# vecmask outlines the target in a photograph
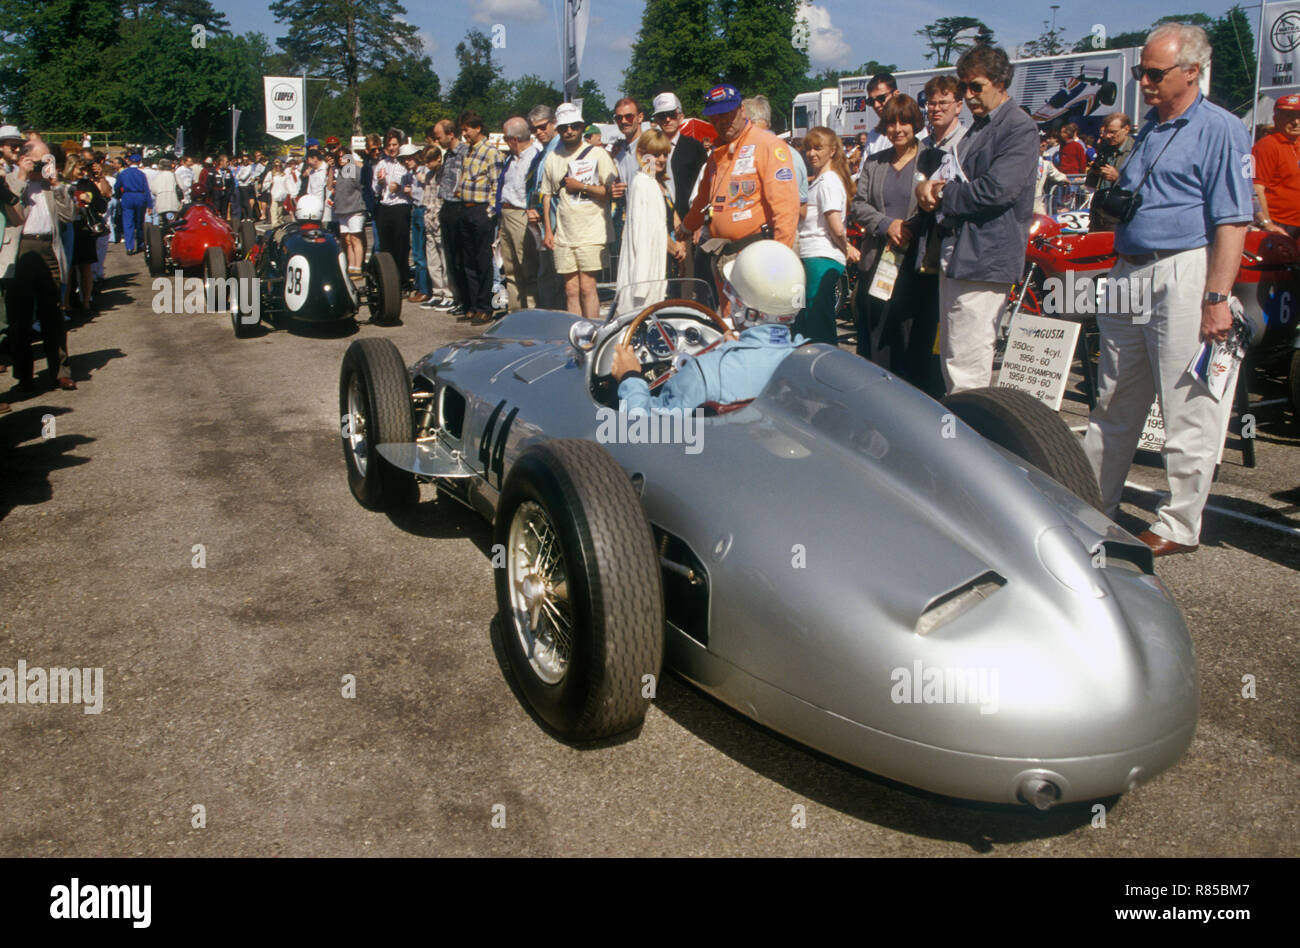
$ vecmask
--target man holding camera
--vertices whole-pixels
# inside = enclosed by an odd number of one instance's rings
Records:
[[[1094,189],[1089,218],[1089,232],[1114,231],[1117,222],[1103,211],[1104,194],[1115,185],[1133,147],[1132,123],[1128,115],[1122,112],[1116,112],[1106,117],[1100,129],[1096,157],[1088,169],[1085,186]]]
[[[1105,513],[1115,517],[1127,475],[1153,395],[1160,399],[1166,434],[1164,453],[1171,497],[1157,510],[1157,521],[1139,537],[1159,556],[1196,550],[1202,515],[1231,406],[1230,394],[1219,402],[1185,370],[1202,341],[1225,341],[1233,324],[1228,302],[1252,212],[1249,139],[1242,122],[1200,95],[1199,78],[1210,62],[1210,46],[1203,29],[1171,22],[1150,32],[1135,71],[1150,111],[1116,186],[1107,193],[1106,210],[1120,220],[1114,241],[1118,259],[1110,277],[1149,285],[1150,312],[1097,315],[1101,344],[1099,391],[1083,446],[1099,478]]]

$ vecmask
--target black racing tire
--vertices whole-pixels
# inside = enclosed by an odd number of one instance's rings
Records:
[[[1294,417],[1297,425],[1300,425],[1300,349],[1296,349],[1292,354],[1289,365],[1288,380],[1288,391]]]
[[[366,300],[372,322],[381,325],[391,325],[399,322],[402,304],[401,284],[396,263],[391,255],[386,252],[377,252],[372,255],[366,269]]]
[[[144,229],[144,245],[148,270],[151,277],[158,277],[163,276],[165,271],[164,244],[161,229],[154,224],[146,222]]]
[[[1099,511],[1102,505],[1098,482],[1080,441],[1058,415],[1033,396],[1015,389],[989,387],[958,392],[945,397],[942,402],[950,411],[984,437],[1038,468]]]
[[[243,286],[256,286],[256,271],[253,263],[243,258],[235,262],[231,268],[231,274],[237,282],[236,296],[226,304],[230,307],[233,331],[237,338],[246,338],[254,334],[260,322],[246,322],[241,318],[246,315],[241,303],[244,297]],[[260,313],[260,300],[258,300],[258,312]]]
[[[340,373],[340,428],[349,486],[353,495],[362,506],[374,510],[393,510],[418,501],[418,486],[413,474],[395,468],[378,453],[377,445],[388,443],[409,443],[414,441],[414,423],[410,379],[399,351],[389,339],[369,338],[353,341],[345,352]]]
[[[506,550],[507,564],[496,570],[496,588],[504,651],[521,690],[533,711],[561,738],[570,741],[598,740],[640,727],[649,704],[645,676],[659,677],[663,660],[665,623],[661,575],[649,524],[626,473],[600,444],[579,440],[552,440],[532,447],[522,454],[506,479],[497,510],[494,542]],[[512,596],[512,576],[521,595],[530,553],[520,548],[519,537],[530,535],[522,527],[541,511],[557,542],[565,594],[558,608],[571,619],[566,664],[555,681],[556,667],[544,665],[549,647],[545,631],[534,637],[529,615]],[[536,639],[537,664],[530,660],[527,639]],[[550,614],[539,606],[537,616]]]
[[[227,275],[228,263],[224,251],[221,247],[207,247],[204,256],[204,275],[206,279],[225,279]]]
[[[1102,83],[1098,91],[1098,99],[1104,106],[1113,106],[1117,97],[1117,85],[1113,82],[1107,81]]]
[[[241,220],[237,233],[238,245],[236,252],[238,257],[242,259],[248,258],[257,242],[257,233],[254,223],[250,220]]]

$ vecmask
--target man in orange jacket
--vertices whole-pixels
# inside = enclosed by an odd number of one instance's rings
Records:
[[[721,271],[741,248],[734,245],[745,238],[761,239],[764,234],[792,248],[795,244],[799,205],[798,188],[789,145],[770,132],[753,125],[743,112],[741,93],[731,84],[720,84],[706,94],[703,113],[720,133],[703,171],[695,198],[676,235],[680,241],[703,225],[705,210],[710,209],[709,240],[703,248],[714,254],[714,269]]]

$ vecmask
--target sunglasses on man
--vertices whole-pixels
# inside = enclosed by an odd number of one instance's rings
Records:
[[[636,115],[635,113],[626,113],[620,114],[616,113],[614,116],[616,122],[619,123],[630,122],[635,121]]]
[[[536,125],[530,125],[530,130],[535,134],[540,134],[546,131],[547,127],[551,124],[549,121]]]
[[[584,123],[580,122],[568,123],[556,126],[561,131],[572,130],[576,129],[580,131],[586,127]]]
[[[1135,66],[1131,67],[1131,73],[1135,81],[1140,81],[1144,76],[1153,84],[1157,84],[1162,81],[1166,74],[1174,70],[1182,67],[1176,65],[1164,69],[1148,68],[1144,68],[1140,66]]]
[[[984,89],[989,84],[985,81],[971,81],[969,82],[962,82],[958,83],[958,95],[963,97],[969,94],[980,95]]]
[[[871,95],[868,100],[877,105],[884,105],[891,97],[893,93],[887,93],[882,95],[872,96]]]
[[[676,117],[677,113],[675,110],[670,112],[660,112],[652,116],[652,121],[657,124],[661,124]]]

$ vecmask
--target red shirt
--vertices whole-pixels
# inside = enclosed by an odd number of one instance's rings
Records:
[[[1087,152],[1082,143],[1077,139],[1073,139],[1068,142],[1062,144],[1058,152],[1057,166],[1063,174],[1084,174],[1087,170]]]
[[[1256,143],[1252,151],[1254,162],[1254,183],[1264,187],[1269,216],[1275,223],[1300,226],[1300,142],[1293,142],[1280,132],[1273,132]]]

